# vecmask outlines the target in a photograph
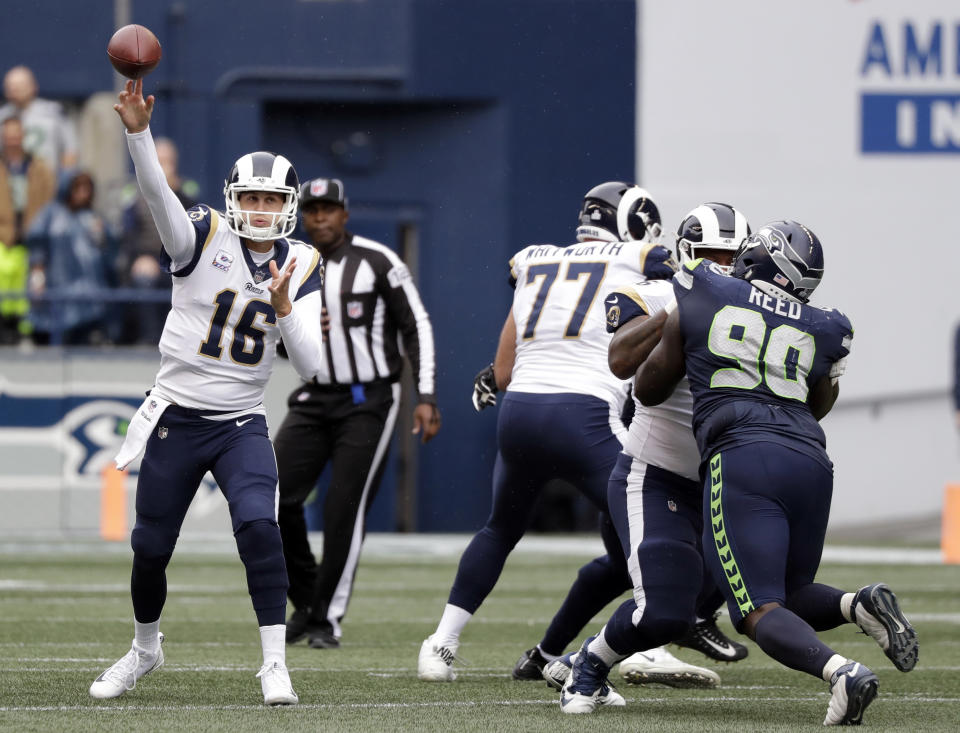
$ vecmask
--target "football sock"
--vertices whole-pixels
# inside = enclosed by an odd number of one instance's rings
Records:
[[[754,630],[755,641],[765,653],[785,666],[804,672],[819,678],[831,658],[835,656],[835,652],[818,639],[813,629],[801,618],[786,608],[777,607],[764,615],[756,624]]]
[[[285,624],[276,624],[278,625],[260,626],[259,629],[263,654],[263,660],[265,665],[271,665],[274,661],[285,664],[285,636],[286,628]]]
[[[609,603],[630,587],[629,576],[611,562],[608,555],[594,559],[579,569],[577,577],[561,607],[554,616],[539,646],[541,650],[549,650],[552,655],[559,656],[577,637],[588,623]]]
[[[845,620],[852,623],[856,622],[852,606],[856,595],[855,593],[849,592],[848,593],[844,593],[840,601],[840,606],[841,612]]]
[[[597,636],[591,641],[587,647],[588,652],[598,657],[605,664],[610,668],[619,661],[624,658],[624,654],[619,654],[610,647],[605,637],[606,625]]]
[[[286,597],[288,582],[282,551],[282,543],[278,525],[272,520],[260,519],[243,524],[235,534],[235,538],[239,554],[246,570],[248,590],[255,610],[259,626],[285,625]]]
[[[845,593],[837,588],[817,583],[811,583],[800,587],[791,593],[786,600],[785,607],[805,621],[816,631],[822,631],[835,628],[846,623],[847,619],[842,612],[842,599]]]
[[[436,631],[433,635],[433,642],[435,646],[449,648],[455,651],[459,645],[459,637],[473,614],[464,609],[448,603],[445,607]]]
[[[849,660],[835,653],[827,662],[824,666],[821,676],[825,681],[830,682],[832,676],[836,670],[851,660]]]
[[[142,650],[152,654],[157,652],[160,647],[159,632],[159,620],[148,623],[143,623],[135,621],[135,636],[134,640],[137,647]]]
[[[543,650],[542,646],[539,643],[536,647],[540,654],[547,662],[551,662],[558,658],[562,655],[555,655],[547,652]]]

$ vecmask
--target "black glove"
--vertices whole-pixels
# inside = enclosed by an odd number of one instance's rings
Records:
[[[475,410],[479,412],[485,408],[496,404],[496,395],[498,391],[494,375],[493,364],[490,364],[478,373],[475,378],[472,399]]]

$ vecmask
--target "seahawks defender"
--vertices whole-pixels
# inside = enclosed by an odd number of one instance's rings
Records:
[[[839,311],[814,307],[807,302],[824,275],[821,243],[810,229],[795,221],[777,221],[763,227],[746,241],[734,260],[732,279],[703,259],[686,264],[673,283],[678,306],[666,319],[661,340],[637,372],[634,391],[645,406],[663,403],[686,373],[694,399],[693,427],[704,468],[704,550],[711,575],[724,592],[732,622],[770,656],[784,665],[826,680],[832,690],[824,725],[859,724],[878,687],[877,675],[861,664],[842,656],[824,644],[814,632],[853,622],[876,641],[899,670],[913,669],[918,657],[917,637],[888,586],[878,582],[851,593],[813,582],[820,560],[832,493],[832,465],[825,451],[825,435],[817,422],[833,407],[853,334],[849,320]],[[584,669],[579,693],[587,697],[603,669],[616,657],[599,649]],[[571,679],[580,672],[578,658]]]
[[[320,353],[319,254],[311,247],[287,238],[295,227],[299,186],[293,167],[284,157],[263,151],[245,155],[236,162],[225,185],[226,215],[200,204],[186,212],[164,178],[149,129],[154,97],[143,98],[142,80],[128,82],[115,107],[122,121],[140,187],[161,236],[164,257],[173,276],[172,306],[160,340],[161,364],[154,386],[133,420],[116,463],[122,468],[145,448],[137,485],[136,522],[130,541],[134,552],[131,586],[136,634],[130,651],[95,680],[89,690],[95,698],[115,698],[134,688],[140,678],[164,664],[159,621],[166,598],[166,569],[188,508],[204,474],[210,470],[227,500],[239,554],[246,568],[248,588],[260,629],[263,664],[258,674],[266,705],[298,703],[285,664],[285,621],[287,578],[277,520],[277,465],[268,435],[262,401],[280,335],[298,373],[307,380],[315,373]]]
[[[607,182],[588,191],[581,209],[576,243],[563,248],[548,244],[526,246],[510,260],[511,280],[515,288],[512,306],[502,330],[492,372],[500,389],[507,389],[498,417],[497,436],[498,449],[493,480],[493,505],[490,517],[463,553],[447,604],[435,632],[423,642],[418,661],[418,678],[429,681],[452,681],[456,676],[452,666],[462,630],[494,587],[508,555],[528,528],[537,496],[546,482],[559,477],[575,485],[604,513],[601,533],[608,554],[580,571],[591,576],[590,586],[613,591],[614,597],[630,586],[625,560],[606,510],[606,484],[626,432],[619,418],[625,397],[624,383],[606,369],[607,341],[602,292],[647,277],[670,278],[677,268],[669,251],[655,243],[661,230],[659,211],[644,188],[620,182]],[[592,608],[594,599],[587,597],[578,601]]]

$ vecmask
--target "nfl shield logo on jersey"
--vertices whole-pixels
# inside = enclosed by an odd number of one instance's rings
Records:
[[[168,428],[166,427],[159,427],[158,430],[158,436],[161,440],[166,438],[168,435]]]
[[[363,316],[363,306],[362,302],[356,301],[347,302],[347,316],[352,319],[357,319]]]

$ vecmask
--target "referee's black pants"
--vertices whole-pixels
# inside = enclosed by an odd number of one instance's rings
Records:
[[[288,412],[274,440],[279,476],[279,505],[278,518],[289,579],[289,599],[297,609],[310,609],[310,623],[340,638],[340,625],[350,598],[365,530],[366,515],[374,499],[382,476],[399,406],[399,384],[384,381],[364,384],[365,400],[357,404],[349,387],[342,389],[304,384],[288,397]],[[317,564],[309,545],[303,506],[328,461],[332,461],[332,472],[323,507],[323,550],[321,562]]]

